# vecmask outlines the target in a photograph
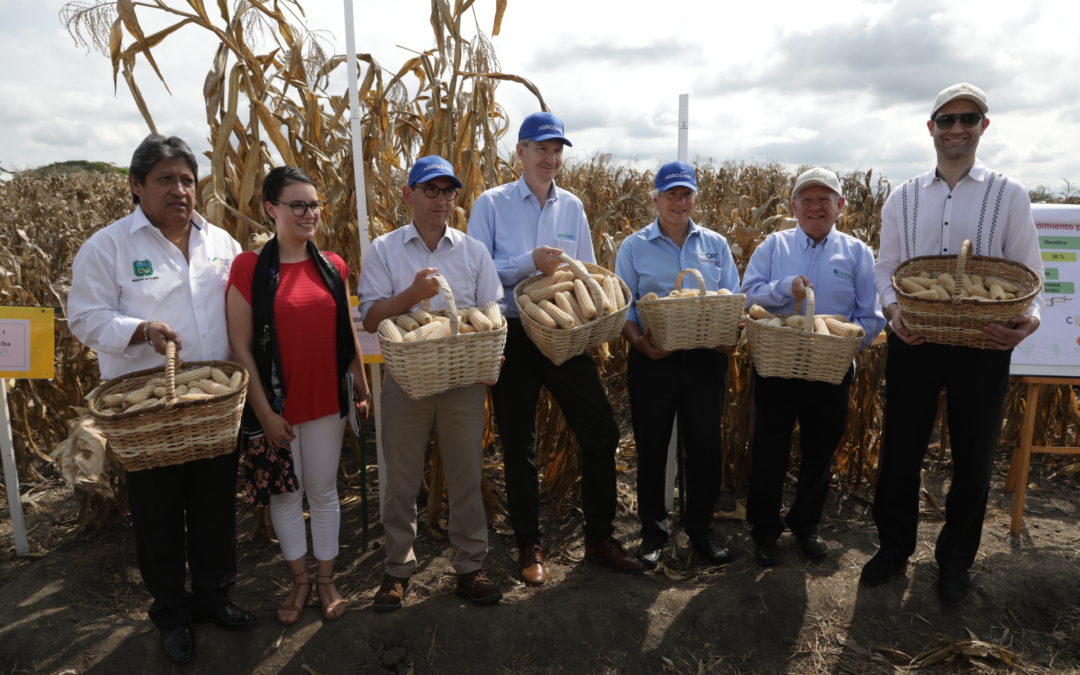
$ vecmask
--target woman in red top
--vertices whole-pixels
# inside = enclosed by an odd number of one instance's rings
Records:
[[[278,621],[287,625],[297,622],[312,588],[307,562],[307,536],[303,514],[303,497],[306,492],[310,511],[312,546],[317,562],[317,589],[325,620],[335,620],[343,614],[347,606],[333,583],[333,565],[338,552],[340,513],[336,479],[348,403],[346,372],[351,375],[360,414],[366,414],[369,394],[349,316],[347,280],[349,269],[338,255],[320,251],[313,243],[323,205],[311,180],[298,169],[289,166],[272,169],[262,185],[263,208],[274,223],[276,235],[258,252],[243,252],[232,262],[227,299],[228,324],[232,354],[251,374],[245,413],[243,462],[248,480],[246,495],[248,503],[268,505],[276,534],[293,577],[290,593],[278,611]]]

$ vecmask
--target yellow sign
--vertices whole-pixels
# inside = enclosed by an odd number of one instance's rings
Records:
[[[0,378],[10,378],[23,379],[36,378],[52,379],[54,375],[54,309],[50,307],[0,307]]]
[[[363,364],[380,364],[384,362],[377,334],[366,332],[362,324],[359,308],[359,297],[350,295],[350,313],[355,333],[363,355]]]

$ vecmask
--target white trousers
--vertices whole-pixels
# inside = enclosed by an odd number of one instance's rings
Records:
[[[340,506],[337,490],[337,475],[346,419],[336,413],[292,426],[295,438],[290,444],[295,473],[301,489],[297,491],[271,495],[270,504],[271,520],[284,557],[288,562],[307,555],[307,537],[303,513],[303,498],[306,493],[310,513],[312,548],[317,560],[331,560],[337,557],[339,548]]]

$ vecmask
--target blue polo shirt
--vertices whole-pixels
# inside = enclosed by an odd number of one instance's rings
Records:
[[[748,305],[757,304],[774,314],[794,313],[795,299],[790,292],[795,276],[804,275],[813,283],[815,298],[815,313],[841,315],[863,327],[866,333],[863,346],[867,346],[882,330],[886,322],[879,303],[873,277],[874,258],[871,249],[861,240],[833,228],[821,242],[815,243],[799,225],[793,228],[772,233],[755,250],[745,270],[742,286]]]
[[[473,205],[468,225],[468,234],[483,243],[493,260],[504,289],[503,311],[506,316],[515,317],[519,315],[513,299],[513,288],[523,279],[537,272],[531,252],[540,245],[558,248],[577,260],[595,263],[592,240],[582,203],[575,195],[554,185],[542,209],[540,204],[522,176],[519,180],[490,189],[481,194]]]
[[[662,297],[674,289],[679,271],[692,268],[702,273],[708,291],[723,288],[739,293],[739,274],[727,242],[723,235],[690,222],[688,235],[681,248],[663,233],[657,220],[625,238],[621,244],[616,259],[616,274],[623,279],[629,288],[633,302],[627,316],[627,321],[639,322],[635,302],[650,291]],[[696,279],[683,277],[684,288],[697,288]]]

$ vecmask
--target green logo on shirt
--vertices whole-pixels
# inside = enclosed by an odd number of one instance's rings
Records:
[[[133,260],[133,271],[136,277],[146,277],[153,274],[153,267],[151,262],[148,258],[144,260]]]

